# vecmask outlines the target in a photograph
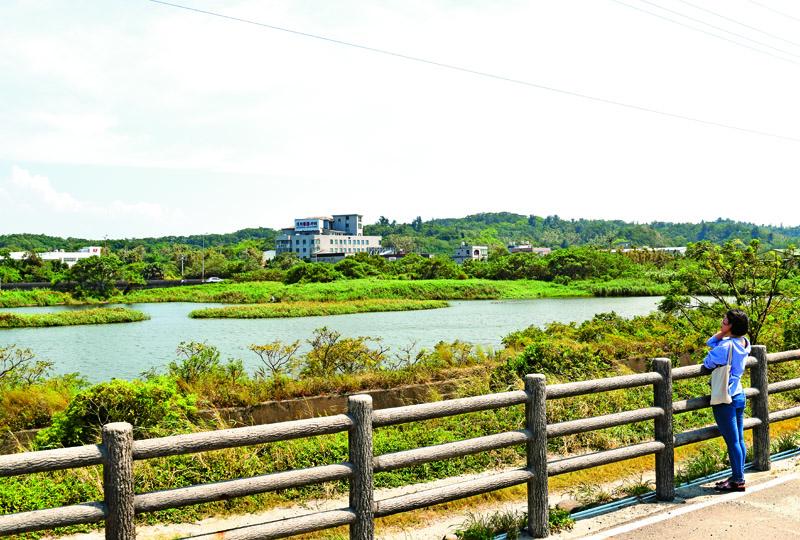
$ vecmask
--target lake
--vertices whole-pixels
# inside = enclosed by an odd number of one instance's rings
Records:
[[[550,322],[585,321],[598,313],[613,311],[624,317],[647,314],[655,310],[661,297],[629,297],[625,298],[553,298],[529,300],[451,301],[449,308],[421,311],[393,312],[278,319],[191,319],[187,315],[192,310],[219,305],[195,303],[156,303],[134,304],[129,307],[147,313],[152,319],[136,323],[0,330],[0,346],[15,345],[33,350],[37,358],[53,361],[55,373],[79,372],[93,382],[115,378],[134,378],[150,368],[160,368],[176,358],[175,349],[181,341],[204,341],[219,348],[223,358],[241,358],[250,371],[258,365],[258,359],[247,347],[251,344],[263,344],[276,340],[305,342],[316,328],[326,326],[348,336],[379,337],[393,352],[414,342],[417,348],[429,348],[438,342],[460,340],[500,349],[503,336],[531,325],[542,326]],[[22,313],[36,313],[85,308],[58,306],[8,309],[0,310]]]

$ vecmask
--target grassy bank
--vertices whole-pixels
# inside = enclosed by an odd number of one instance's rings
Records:
[[[384,300],[333,302],[307,302],[275,303],[202,309],[190,312],[189,316],[193,318],[272,318],[322,316],[372,312],[405,311],[434,309],[448,307],[448,302],[439,300]]]
[[[70,311],[63,311],[55,313],[33,314],[0,313],[0,329],[35,327],[43,327],[119,323],[143,321],[149,319],[147,315],[139,311],[125,308],[98,308],[93,309]]]
[[[28,307],[29,306],[51,306],[78,303],[67,293],[49,290],[38,289],[32,290],[4,290],[0,291],[0,308]]]
[[[528,299],[562,297],[664,295],[667,286],[646,278],[608,280],[604,281],[593,280],[575,281],[568,284],[531,280],[496,280],[476,279],[454,280],[443,279],[431,280],[398,280],[367,278],[324,283],[286,284],[272,281],[209,284],[155,289],[143,289],[113,296],[109,301],[116,303],[178,302],[253,304],[273,302],[339,302],[359,300],[395,299],[402,300],[449,300]],[[94,299],[76,301],[67,293],[43,290],[27,291],[0,291],[0,307],[46,306],[55,305],[96,303]]]
[[[164,289],[139,290],[112,298],[113,302],[213,302],[245,304],[265,303],[274,300],[286,302],[312,301],[325,302],[382,299],[427,300],[515,299],[549,297],[590,296],[589,292],[584,288],[531,280],[509,281],[497,281],[473,279],[463,280],[396,280],[358,279],[325,283],[313,283],[286,285],[276,282],[227,283]]]

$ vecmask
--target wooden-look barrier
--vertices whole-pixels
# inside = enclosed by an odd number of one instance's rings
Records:
[[[526,375],[524,390],[420,404],[373,411],[370,395],[350,396],[347,414],[318,418],[135,441],[129,423],[107,424],[102,431],[102,444],[0,456],[0,477],[98,465],[103,465],[104,501],[0,516],[0,536],[72,525],[105,521],[107,539],[132,539],[135,535],[133,515],[338,480],[349,481],[349,507],[299,516],[224,532],[224,538],[238,540],[279,538],[348,525],[351,539],[365,540],[374,538],[374,519],[526,483],[528,496],[528,530],[534,538],[548,535],[548,477],[642,456],[655,455],[656,493],[659,500],[671,500],[674,496],[674,448],[720,436],[715,426],[673,434],[673,415],[710,407],[708,396],[673,402],[673,381],[701,376],[699,365],[672,369],[670,359],[656,358],[651,372],[547,386],[543,375]],[[142,494],[134,494],[133,461],[338,433],[348,432],[349,455],[347,462]],[[517,430],[434,446],[374,456],[372,439],[374,428],[514,406],[525,405],[525,424]],[[381,500],[374,500],[373,474],[516,445],[525,445],[526,467]],[[768,383],[767,364],[800,359],[800,350],[768,354],[763,346],[755,346],[745,365],[750,369],[752,387],[744,390],[751,401],[753,416],[745,420],[745,429],[753,429],[753,459],[756,470],[769,470],[770,423],[800,416],[800,406],[769,413],[768,394],[800,389],[800,379]],[[546,401],[642,386],[653,387],[653,406],[601,416],[546,424]],[[654,422],[654,440],[619,448],[547,462],[547,439],[649,420]]]

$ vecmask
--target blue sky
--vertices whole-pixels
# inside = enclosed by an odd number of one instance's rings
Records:
[[[695,221],[724,217],[770,224],[800,225],[796,208],[800,141],[760,136],[627,109],[427,65],[138,0],[3,1],[0,12],[0,234],[27,232],[100,238],[232,231],[246,226],[288,227],[293,217],[358,211],[369,223],[381,215],[402,221],[500,211],[639,221]],[[454,1],[326,1],[184,0],[184,5],[622,102],[800,139],[800,22],[744,0],[619,0],[458,2]],[[762,0],[775,9],[800,17],[800,7],[787,0]],[[641,11],[637,7],[726,38],[714,37]]]

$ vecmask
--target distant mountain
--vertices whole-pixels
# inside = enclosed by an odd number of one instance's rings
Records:
[[[51,236],[34,234],[20,234],[0,235],[0,248],[7,248],[13,251],[26,251],[30,250],[45,251],[60,249],[71,250],[90,245],[108,246],[111,250],[130,249],[140,245],[146,248],[153,248],[163,245],[173,245],[182,244],[200,247],[204,244],[208,246],[226,246],[236,244],[243,241],[255,240],[263,243],[265,249],[274,247],[275,241],[278,231],[267,228],[247,228],[232,233],[180,236],[168,236],[153,238],[112,239],[93,239],[63,238]]]
[[[552,248],[576,245],[655,247],[682,246],[688,243],[703,240],[719,243],[732,239],[747,241],[757,237],[765,246],[780,247],[800,243],[800,227],[775,227],[722,219],[709,222],[686,223],[653,222],[646,224],[630,223],[619,220],[565,220],[556,215],[545,217],[502,212],[477,214],[459,218],[443,218],[424,221],[418,218],[409,223],[398,223],[382,216],[375,224],[365,226],[365,235],[384,235],[384,244],[415,248],[419,251],[449,255],[461,242],[494,246],[525,243]],[[58,249],[72,250],[89,245],[107,246],[113,250],[127,249],[142,246],[149,250],[162,246],[184,244],[199,247],[205,242],[205,246],[228,246],[249,241],[264,249],[273,249],[279,231],[267,228],[247,228],[232,233],[131,239],[94,239],[64,238],[34,234],[18,234],[0,235],[0,248],[40,251]]]
[[[648,224],[629,223],[619,220],[567,220],[554,216],[523,215],[501,212],[476,214],[461,218],[449,218],[424,221],[418,218],[408,224],[399,224],[382,217],[376,224],[365,227],[365,234],[379,234],[387,238],[390,243],[398,239],[402,242],[413,241],[418,250],[436,253],[450,253],[462,242],[484,245],[502,245],[527,243],[552,248],[576,245],[658,247],[683,246],[690,242],[705,240],[717,243],[736,238],[746,241],[756,238],[768,246],[780,247],[800,241],[800,227],[790,228],[758,225],[719,218],[712,222],[690,223],[653,222]]]

